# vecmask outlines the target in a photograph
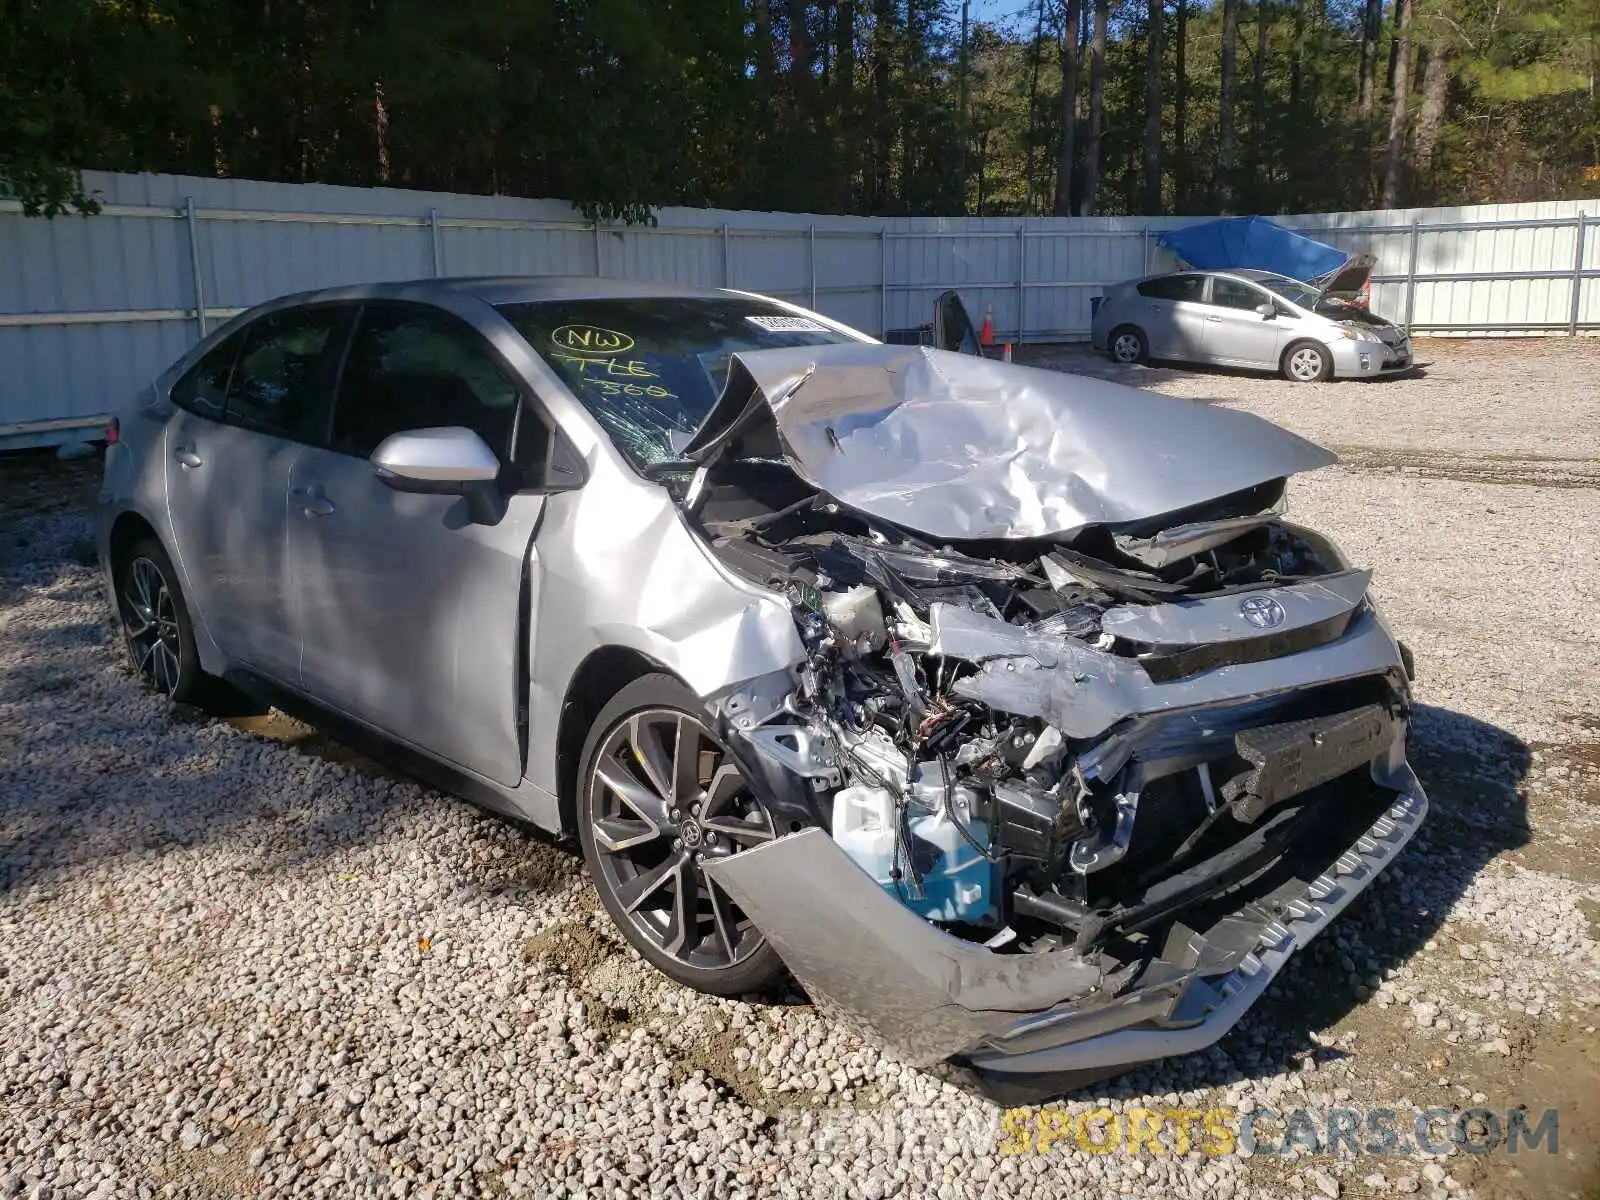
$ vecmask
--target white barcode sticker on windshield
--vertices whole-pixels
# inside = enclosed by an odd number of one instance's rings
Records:
[[[828,332],[827,327],[819,322],[805,317],[778,315],[749,315],[746,320],[769,332],[813,332],[824,333]]]

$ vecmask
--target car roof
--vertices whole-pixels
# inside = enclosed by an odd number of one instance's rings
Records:
[[[304,292],[281,298],[278,304],[291,305],[343,300],[399,299],[427,303],[469,296],[492,305],[551,301],[640,298],[659,299],[728,299],[736,294],[723,289],[587,276],[541,275],[537,276],[480,276],[436,278],[344,286]]]
[[[1227,268],[1225,269],[1189,269],[1162,273],[1145,277],[1136,282],[1143,283],[1161,279],[1194,276],[1215,276],[1236,278],[1253,282],[1262,282],[1270,280],[1286,280],[1292,282],[1300,282],[1279,273],[1265,270],[1248,268]]]
[[[1297,282],[1290,277],[1277,272],[1259,269],[1239,268],[1215,273],[1231,275],[1243,279],[1256,282],[1262,282],[1270,280],[1286,280],[1292,282]]]

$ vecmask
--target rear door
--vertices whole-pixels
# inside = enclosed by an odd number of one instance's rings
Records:
[[[1205,345],[1206,356],[1209,361],[1253,368],[1276,369],[1285,334],[1283,319],[1277,315],[1278,305],[1266,291],[1244,281],[1222,276],[1213,276],[1206,306]],[[1257,311],[1261,304],[1273,304],[1275,315],[1269,318]]]
[[[291,466],[307,442],[318,440],[326,423],[333,375],[353,310],[339,304],[280,310],[257,319],[222,344],[176,384],[171,396],[181,410],[166,430],[166,472],[169,513],[186,589],[217,646],[231,659],[292,683],[298,671],[298,639],[290,621],[285,552],[286,493]]]
[[[328,445],[299,455],[289,481],[288,543],[296,597],[302,687],[308,694],[404,742],[509,787],[522,779],[523,673],[527,646],[519,644],[522,606],[532,601],[538,582],[531,542],[543,505],[543,496],[521,491],[512,442],[526,462],[536,458],[544,430],[515,379],[479,332],[453,315],[429,306],[379,303],[363,307],[341,374]],[[460,425],[475,429],[506,465],[500,483],[510,497],[503,516],[493,525],[473,524],[464,497],[397,491],[378,478],[367,456],[393,432]]]
[[[1144,312],[1142,324],[1148,336],[1150,354],[1156,358],[1195,359],[1202,357],[1205,319],[1204,306],[1205,276],[1198,274],[1177,274],[1146,281],[1137,286]]]

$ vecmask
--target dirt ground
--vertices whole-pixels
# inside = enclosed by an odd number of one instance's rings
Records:
[[[1214,1176],[1159,1174],[1160,1163],[1019,1163],[978,1144],[911,1146],[900,1166],[874,1150],[872,1195],[924,1195],[930,1177],[956,1195],[1481,1196],[1495,1200],[1600,1199],[1600,562],[1600,340],[1420,341],[1420,368],[1404,378],[1314,384],[1166,367],[1119,368],[1081,347],[1023,348],[1022,361],[1251,411],[1337,450],[1341,464],[1294,481],[1290,516],[1330,533],[1356,563],[1375,570],[1375,596],[1420,665],[1412,755],[1433,807],[1407,854],[1281,974],[1261,1003],[1214,1051],[1138,1071],[1072,1103],[1323,1106],[1559,1111],[1559,1151],[1441,1157],[1245,1158]],[[236,789],[271,764],[318,779],[319,823],[295,825],[290,840],[327,836],[334,848],[297,858],[289,883],[254,865],[249,838],[196,834],[172,853],[231,866],[229,903],[293,949],[273,951],[289,973],[300,950],[291,902],[308,890],[382,926],[420,878],[433,890],[436,927],[479,928],[483,947],[518,965],[483,973],[482,994],[506,986],[525,1003],[504,1047],[547,1037],[566,1050],[509,1083],[478,1077],[458,1085],[488,1110],[538,1105],[589,1104],[595,1078],[631,1080],[620,1089],[690,1095],[718,1131],[707,1153],[771,1158],[759,1177],[786,1194],[861,1194],[804,1140],[816,1120],[869,1132],[934,1112],[992,1120],[992,1110],[925,1075],[875,1055],[789,992],[757,1003],[707,1000],[667,984],[619,942],[570,854],[438,797],[392,801],[412,786],[318,731],[277,713],[234,716],[220,729],[201,713],[149,715],[137,736],[153,746],[204,738],[214,775]],[[78,516],[92,497],[98,465],[33,453],[0,457],[0,651],[21,627],[45,629],[81,597],[94,549]],[[81,632],[33,642],[35,691],[0,688],[6,718],[44,728],[69,701],[99,760],[114,761],[128,695],[102,677],[83,696],[45,694],[79,666],[117,653],[107,635]],[[0,928],[31,931],[14,949],[54,970],[44,923],[80,921],[70,871],[82,869],[96,907],[120,887],[114,853],[85,865],[64,848],[43,893],[4,889],[9,852],[38,828],[0,797]],[[252,1126],[218,1149],[170,1151],[166,1177],[210,1180],[193,1194],[246,1195],[263,1182],[299,1194],[268,1135]],[[564,1157],[584,1156],[582,1189],[567,1169],[572,1194],[652,1195],[624,1146],[565,1131],[522,1160],[540,1182],[561,1177]],[[25,1146],[50,1118],[0,1072],[0,1184],[7,1180],[7,1145]],[[417,970],[418,1009],[457,1024],[488,1018],[460,999],[467,977]],[[0,1024],[6,1047],[48,1041],[20,993]],[[364,1017],[357,1035],[400,1061],[412,1027],[386,1032],[384,1015]],[[48,537],[60,578],[13,571],[35,537]],[[449,940],[435,933],[406,948],[421,963]],[[379,855],[400,882],[386,885],[362,855]],[[75,1032],[74,1053],[93,1066],[96,1050]],[[271,800],[289,818],[314,801]],[[480,1194],[519,1190],[489,1174]],[[472,883],[470,903],[449,892],[455,879]],[[90,954],[82,987],[96,994]],[[381,833],[346,834],[365,820]],[[215,803],[196,783],[195,806]],[[360,815],[339,825],[338,804]]]

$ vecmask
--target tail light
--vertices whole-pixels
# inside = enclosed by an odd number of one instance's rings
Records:
[[[105,427],[105,441],[108,446],[116,444],[120,439],[120,419],[114,416],[109,419]]]

